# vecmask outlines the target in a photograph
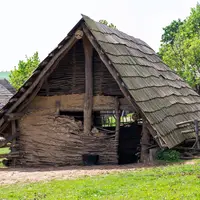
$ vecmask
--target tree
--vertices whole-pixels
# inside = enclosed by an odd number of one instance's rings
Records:
[[[105,20],[99,20],[99,22],[106,25],[111,28],[116,29],[116,26],[114,24],[110,23],[110,24]]]
[[[179,29],[179,28],[183,23],[179,18],[177,21],[175,20],[172,21],[170,25],[169,25],[164,28],[163,27],[164,33],[162,36],[162,40],[160,41],[166,44],[173,44],[174,41],[177,33]]]
[[[26,61],[20,60],[17,67],[15,65],[14,70],[12,70],[9,76],[9,80],[13,87],[17,89],[19,89],[23,84],[31,75],[32,73],[36,68],[39,64],[40,62],[38,54],[38,52],[35,52],[32,57],[27,57],[26,55]]]
[[[168,26],[164,28],[164,34],[162,35],[161,46],[159,50],[159,54],[163,60],[168,66],[174,70],[185,80],[200,94],[200,35],[200,4],[197,4],[196,7],[191,9],[190,16],[183,21],[178,20],[173,22]]]

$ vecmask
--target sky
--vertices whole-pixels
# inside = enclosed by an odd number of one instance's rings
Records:
[[[190,13],[190,9],[195,6],[198,0],[115,0],[54,0],[0,0],[0,71],[12,70],[17,65],[19,60],[25,59],[25,56],[32,56],[34,52],[38,51],[41,61],[48,55],[67,34],[71,29],[81,18],[81,13],[84,14],[97,21],[104,19],[116,25],[118,29],[130,35],[143,40],[148,44],[156,51],[158,51],[160,43],[161,36],[163,32],[162,28],[170,24],[173,20],[186,18]]]

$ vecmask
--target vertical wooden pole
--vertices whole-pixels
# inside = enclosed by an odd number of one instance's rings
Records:
[[[93,47],[87,38],[87,37],[84,36],[83,38],[83,42],[85,58],[85,89],[84,108],[84,134],[85,134],[89,135],[92,127],[92,117],[93,99],[93,67],[92,63],[93,53]]]
[[[199,149],[200,148],[199,137],[199,133],[198,120],[194,120],[195,130],[196,135],[195,133],[196,137],[196,148]]]
[[[141,142],[140,141],[141,145],[141,154],[140,161],[143,163],[148,163],[149,161],[149,152],[148,148],[150,145],[150,134],[146,124],[147,122],[143,119],[142,133]]]
[[[11,123],[12,131],[12,135],[14,138],[17,133],[16,124],[16,120],[12,120]],[[13,139],[11,145],[11,152],[15,152],[17,150],[15,149],[16,147],[15,148],[16,143],[16,139]],[[16,158],[13,158],[13,165],[15,168],[16,164]]]
[[[119,101],[116,97],[115,104],[115,110],[116,120],[115,135],[115,139],[117,143],[116,142],[117,146],[119,142],[119,138],[120,124],[120,116],[121,118],[120,105]]]
[[[119,98],[116,98],[115,103],[115,112],[116,120],[115,135],[115,140],[117,157],[118,163],[119,161],[119,142],[120,126],[120,122],[121,114],[120,107],[120,103],[118,99]]]

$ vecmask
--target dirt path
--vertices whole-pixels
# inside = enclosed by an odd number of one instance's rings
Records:
[[[55,179],[59,180],[66,179],[73,179],[86,176],[91,176],[116,172],[131,171],[135,171],[135,170],[147,168],[147,167],[160,166],[160,164],[155,164],[154,162],[154,164],[146,166],[142,164],[119,165],[110,165],[88,166],[73,166],[52,168],[0,168],[0,185],[19,183],[35,182],[42,181],[46,181]],[[190,160],[192,161],[181,162],[183,163],[176,163],[179,164],[186,164],[193,165],[198,161],[194,160]]]
[[[26,168],[4,169],[0,169],[0,185],[18,183],[18,182],[22,183],[42,181],[50,180],[55,179],[72,179],[85,176],[92,176],[102,174],[106,174],[115,172],[128,171],[133,171],[139,168],[145,167],[141,164],[135,164],[133,165],[122,165],[124,166],[115,165],[89,166],[72,166],[68,167],[50,168]]]

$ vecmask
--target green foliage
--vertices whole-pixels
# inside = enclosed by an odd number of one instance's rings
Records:
[[[99,20],[99,22],[106,25],[111,28],[116,29],[116,26],[114,24],[110,23],[110,24],[105,20]]]
[[[199,163],[192,165],[177,165],[162,167],[157,167],[150,169],[141,169],[130,172],[117,173],[79,179],[73,180],[55,180],[48,182],[42,182],[27,184],[20,184],[0,186],[0,199],[13,200],[32,200],[36,199],[55,200],[79,199],[98,200],[98,199],[105,200],[128,200],[132,199],[137,200],[149,199],[154,200],[172,200],[179,199],[183,200],[194,199],[200,199],[199,184],[200,186],[199,171]]]
[[[179,29],[179,28],[183,23],[179,18],[176,22],[176,20],[172,21],[172,23],[164,28],[163,27],[164,33],[162,36],[162,38],[161,42],[168,44],[173,44],[174,41],[177,33]]]
[[[38,52],[35,52],[32,57],[27,57],[26,55],[26,59],[25,61],[21,60],[19,61],[18,66],[13,69],[15,70],[12,70],[9,76],[9,80],[11,84],[12,84],[14,88],[19,89],[23,84],[31,75],[32,73],[36,68],[39,64],[40,62],[38,54]]]
[[[179,161],[180,159],[180,153],[178,151],[174,150],[166,149],[168,150],[162,150],[158,151],[157,155],[157,159],[159,160],[168,161]]]
[[[198,3],[195,8],[191,9],[191,15],[182,22],[180,20],[174,21],[168,26],[164,28],[164,34],[162,35],[161,46],[159,50],[159,54],[163,60],[168,66],[174,70],[185,80],[198,92],[200,93],[200,35],[200,6]]]

